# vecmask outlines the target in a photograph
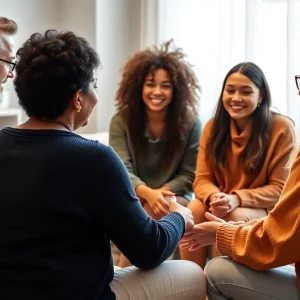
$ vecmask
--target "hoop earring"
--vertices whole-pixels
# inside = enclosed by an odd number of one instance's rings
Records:
[[[80,106],[77,110],[78,114],[81,110],[81,107]]]

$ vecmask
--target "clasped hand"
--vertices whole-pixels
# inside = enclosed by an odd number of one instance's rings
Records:
[[[146,201],[147,201],[151,209],[154,213],[156,215],[161,218],[161,217],[166,216],[169,212],[169,205],[168,201],[166,201],[164,197],[167,196],[171,197],[176,195],[172,192],[167,190],[161,189],[152,189],[151,193],[148,193]]]
[[[244,220],[236,222],[232,221],[227,222],[222,219],[215,216],[210,213],[206,212],[205,215],[206,219],[210,222],[205,222],[196,225],[190,230],[185,233],[179,244],[180,248],[186,248],[190,251],[195,251],[199,249],[204,246],[210,245],[216,242],[216,235],[217,231],[221,225],[226,223],[231,224],[237,226],[245,224]]]
[[[190,251],[194,251],[200,249],[201,247],[213,244],[216,240],[216,233],[221,224],[226,223],[225,221],[215,216],[210,213],[206,212],[205,216],[209,222],[204,222],[200,224],[195,225],[192,229],[186,232],[182,238],[179,244],[180,248],[186,248]]]
[[[210,196],[210,203],[209,212],[218,217],[221,218],[225,217],[230,213],[237,207],[240,205],[240,199],[238,195],[234,194],[232,195],[221,192],[220,193],[216,193]]]

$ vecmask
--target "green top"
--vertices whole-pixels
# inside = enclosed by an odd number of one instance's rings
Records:
[[[109,143],[114,149],[124,163],[128,171],[134,190],[138,185],[143,184],[154,189],[163,186],[168,186],[176,195],[185,197],[188,200],[192,200],[194,196],[192,190],[192,186],[195,175],[196,163],[199,145],[199,141],[201,133],[201,123],[198,117],[186,133],[184,140],[179,146],[172,160],[172,163],[167,166],[164,166],[165,159],[163,155],[164,141],[159,139],[153,140],[150,135],[146,132],[141,147],[139,155],[136,155],[135,150],[131,142],[130,134],[127,126],[121,115],[118,113],[113,116],[110,124],[109,135]]]

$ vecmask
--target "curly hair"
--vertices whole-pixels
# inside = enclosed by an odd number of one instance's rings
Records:
[[[15,21],[12,20],[5,17],[1,17],[0,15],[0,32],[4,32],[12,35],[16,33],[18,29],[18,27]]]
[[[83,93],[87,93],[89,89],[89,84],[93,79],[93,72],[100,65],[100,61],[96,52],[84,38],[76,36],[73,32],[61,32],[59,33],[55,30],[47,30],[45,34],[35,33],[29,38],[17,52],[17,56],[19,61],[16,67],[16,77],[14,81],[15,88],[19,99],[19,103],[23,108],[29,117],[33,116],[39,119],[43,119],[54,120],[58,117],[63,115],[76,91],[80,88]]]
[[[116,103],[117,111],[123,113],[126,122],[131,135],[132,142],[137,152],[145,131],[147,122],[145,105],[142,99],[142,91],[144,82],[147,75],[154,72],[159,69],[163,69],[168,72],[173,88],[173,99],[169,106],[166,121],[166,125],[164,131],[164,135],[166,142],[165,155],[171,159],[176,150],[176,145],[183,138],[186,133],[186,128],[193,123],[197,114],[198,106],[198,92],[200,92],[200,88],[198,84],[198,80],[191,66],[185,59],[186,55],[182,51],[182,49],[174,47],[171,49],[172,40],[162,43],[161,47],[155,47],[136,52],[127,62],[123,69],[122,76],[116,96]]]
[[[228,77],[232,74],[238,72],[249,78],[256,86],[263,97],[260,107],[255,110],[252,115],[253,119],[252,126],[252,134],[247,145],[243,151],[242,156],[242,161],[244,165],[245,174],[252,174],[260,171],[262,167],[269,145],[273,119],[273,114],[277,113],[270,111],[271,103],[271,95],[268,83],[263,72],[256,64],[249,62],[246,62],[235,65],[226,75],[222,86],[222,90],[217,105],[212,127],[212,132],[206,148],[206,152],[207,162],[210,163],[212,168],[219,168],[220,170],[224,170],[226,162],[226,156],[231,139],[230,134],[230,116],[223,106],[223,93]]]

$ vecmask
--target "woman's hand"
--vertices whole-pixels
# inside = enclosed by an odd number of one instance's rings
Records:
[[[175,195],[173,192],[165,190],[159,189],[152,189],[144,185],[139,185],[136,189],[136,193],[139,198],[144,200],[147,201],[151,209],[157,218],[158,219],[159,219],[164,216],[166,216],[169,212],[169,203],[165,200],[164,196],[168,196],[171,197]]]
[[[209,211],[214,215],[218,217],[222,218],[226,216],[233,211],[236,207],[240,206],[241,201],[240,200],[239,196],[235,194],[231,195],[223,193],[216,193],[213,198],[210,202],[210,206]]]
[[[192,229],[194,225],[194,218],[192,214],[192,211],[189,209],[176,202],[176,197],[172,197],[169,203],[169,211],[172,212],[177,212],[182,215],[185,221],[185,230],[188,231]]]
[[[201,247],[213,244],[216,240],[216,233],[221,224],[226,223],[225,221],[207,212],[205,215],[209,222],[205,222],[196,225],[190,230],[185,233],[179,244],[181,248],[186,248],[190,251],[194,251],[200,249]]]

